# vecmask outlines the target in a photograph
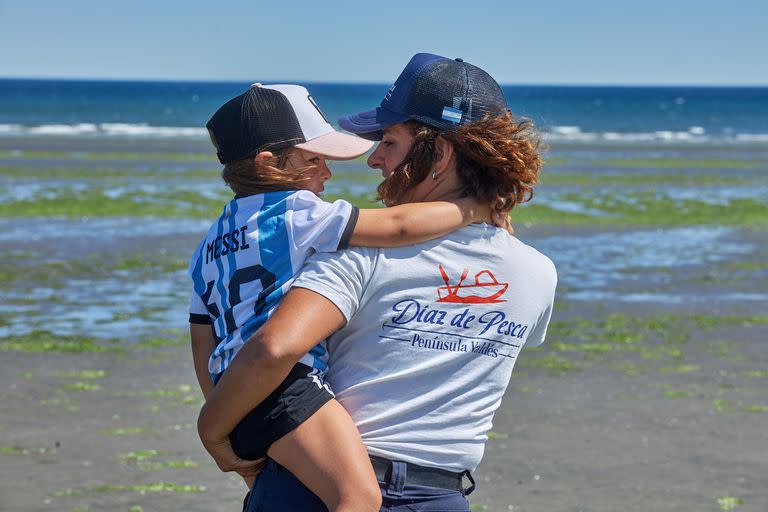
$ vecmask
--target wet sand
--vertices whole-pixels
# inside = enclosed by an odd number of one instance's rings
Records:
[[[728,323],[710,328],[687,328],[684,354],[673,362],[655,359],[650,351],[593,356],[557,348],[556,343],[574,338],[557,327],[572,320],[609,318],[618,314],[641,319],[671,313],[668,307],[582,301],[562,301],[546,345],[541,350],[524,352],[496,420],[483,463],[476,473],[479,489],[470,497],[475,511],[513,511],[719,510],[718,498],[733,497],[744,502],[737,510],[763,512],[768,506],[768,376],[766,372],[768,325]],[[237,510],[245,489],[236,476],[220,473],[200,447],[194,426],[200,404],[185,338],[181,335],[167,346],[148,347],[136,342],[106,343],[104,352],[60,353],[3,352],[0,367],[4,379],[0,394],[0,510],[25,511],[178,510]],[[538,363],[555,353],[575,363],[577,368]],[[557,231],[557,227],[520,229],[533,239]],[[747,231],[741,236],[758,240],[762,255],[767,248],[765,237]],[[682,318],[700,308],[681,305],[674,312]],[[752,303],[731,308],[754,316]],[[648,338],[647,348],[663,344],[664,340]],[[634,365],[642,371],[626,371]],[[756,286],[765,290],[766,280]]]

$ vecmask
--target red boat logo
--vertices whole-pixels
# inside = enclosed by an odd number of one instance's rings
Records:
[[[476,304],[506,302],[505,300],[499,299],[506,291],[509,285],[508,283],[499,283],[493,274],[488,270],[482,270],[475,275],[475,284],[462,284],[469,273],[468,267],[464,269],[458,284],[452,287],[448,276],[442,265],[439,265],[439,269],[446,286],[438,287],[438,302]],[[481,280],[481,276],[486,276]]]

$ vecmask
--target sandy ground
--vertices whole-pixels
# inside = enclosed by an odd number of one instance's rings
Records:
[[[524,362],[547,354],[547,348],[529,356],[524,354],[496,419],[483,463],[477,471],[478,489],[471,497],[472,509],[478,511],[687,511],[722,510],[718,499],[733,497],[738,511],[768,511],[768,421],[766,375],[768,325],[730,326],[691,332],[684,363],[696,371],[654,372],[637,375],[619,371],[607,360],[597,360],[577,371],[556,372]],[[188,348],[182,341],[170,346],[144,348],[127,344],[104,352],[72,354],[4,351],[0,360],[0,511],[91,511],[238,510],[245,489],[236,476],[220,473],[202,450],[194,426],[201,401],[195,386]],[[567,303],[556,319],[591,318],[598,314],[633,313],[629,306],[580,303]],[[641,354],[627,355],[625,361],[643,363]],[[643,315],[666,312],[646,306]],[[712,349],[725,342],[729,346],[725,353]],[[669,390],[687,390],[683,397]]]

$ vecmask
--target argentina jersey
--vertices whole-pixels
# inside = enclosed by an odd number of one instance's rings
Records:
[[[189,271],[193,284],[193,291],[190,306],[190,323],[212,324],[217,344],[209,360],[208,369],[212,380],[216,382],[245,342],[262,326],[275,309],[309,255],[315,252],[332,252],[347,247],[357,220],[358,210],[346,201],[325,202],[310,191],[282,191],[236,197],[230,201],[191,257]],[[322,341],[299,361],[322,372],[327,368],[327,352]]]

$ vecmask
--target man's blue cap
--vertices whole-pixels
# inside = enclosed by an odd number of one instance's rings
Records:
[[[458,58],[453,59],[426,53],[420,53],[413,56],[377,108],[337,119],[343,129],[370,140],[382,140],[382,129],[409,120],[414,120],[439,129],[447,130],[477,121],[488,115],[499,115],[509,109],[500,86],[490,75],[481,69]]]

